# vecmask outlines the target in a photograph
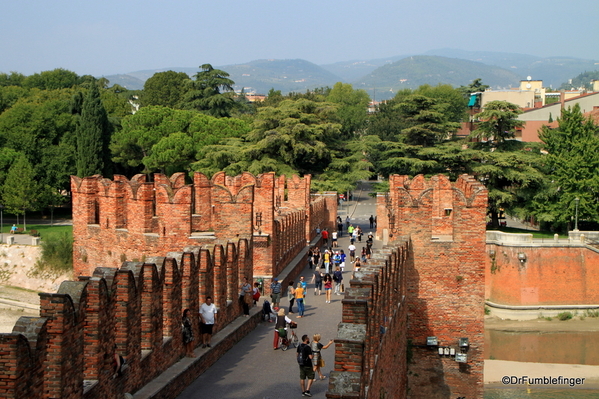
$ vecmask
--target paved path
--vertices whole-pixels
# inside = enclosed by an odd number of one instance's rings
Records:
[[[207,371],[178,396],[179,399],[194,399],[207,398],[230,399],[252,398],[259,399],[281,399],[302,397],[299,382],[299,370],[295,357],[295,349],[291,348],[285,352],[272,349],[274,324],[263,322],[223,356]],[[321,343],[325,344],[336,337],[338,324],[341,320],[342,301],[343,295],[332,295],[332,304],[325,304],[325,295],[315,296],[313,284],[308,284],[305,318],[290,317],[299,323],[296,332],[300,338],[307,333],[312,341],[312,334],[318,333],[322,335]],[[375,213],[375,198],[369,197],[367,191],[357,191],[353,201],[345,202],[338,215],[344,220],[347,214],[360,225],[366,235],[370,232],[368,218]],[[316,379],[311,390],[314,398],[324,398],[328,385],[328,379],[322,381]],[[323,374],[328,375],[332,368],[334,356],[334,346],[322,351],[326,365],[323,370]],[[349,245],[349,238],[346,232],[339,242],[339,248],[346,252]],[[350,263],[345,269],[344,280],[347,286],[353,268]],[[313,271],[306,267],[302,274],[309,282]],[[288,302],[285,298],[281,303],[288,309]],[[374,248],[380,248],[381,243],[375,241]],[[361,185],[367,190],[370,186],[367,182]],[[356,247],[362,247],[357,242]]]

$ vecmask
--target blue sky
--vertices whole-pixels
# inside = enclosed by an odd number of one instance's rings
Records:
[[[589,59],[599,59],[597,12],[599,8],[597,0],[578,0],[567,2],[552,0],[460,0],[374,1],[336,0],[304,1],[282,0],[163,1],[67,0],[0,0],[0,72],[16,71],[27,75],[60,67],[82,74],[102,75],[171,67],[196,67],[207,62],[214,65],[238,64],[257,59],[302,59],[319,64],[358,59],[383,58],[406,54],[419,54],[433,49],[448,48],[521,53],[542,56],[568,56]]]

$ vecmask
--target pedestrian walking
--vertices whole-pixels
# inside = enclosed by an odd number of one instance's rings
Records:
[[[252,293],[252,288],[248,281],[247,277],[244,277],[240,287],[239,299],[242,305],[243,311],[245,317],[249,317],[249,305],[253,302]]]
[[[330,270],[331,253],[330,253],[328,249],[324,251],[323,257],[323,261],[325,269],[325,274],[328,274]]]
[[[350,261],[355,261],[356,255],[355,257],[356,246],[352,243],[351,242],[348,248],[350,257]]]
[[[295,299],[295,292],[294,283],[293,281],[289,281],[288,285],[287,292],[289,303],[289,312],[287,312],[291,314],[294,313],[293,310],[293,306]]]
[[[325,362],[321,355],[321,350],[326,349],[334,342],[331,338],[328,344],[324,345],[320,343],[321,338],[321,334],[313,334],[313,340],[311,344],[311,348],[313,353],[312,361],[314,370],[319,376],[320,380],[325,380],[326,376],[322,374],[321,368],[325,366]]]
[[[295,298],[297,303],[298,309],[298,314],[297,318],[302,318],[304,315],[304,294],[305,292],[301,282],[298,282],[298,283],[295,289]]]
[[[186,350],[186,356],[191,357],[195,357],[193,350],[193,345],[194,337],[191,317],[191,313],[190,309],[185,309],[183,313],[182,320],[182,328],[183,342],[185,346]]]
[[[321,270],[314,270],[311,282],[315,284],[314,293],[314,295],[321,295],[322,285],[322,280],[323,274],[319,271]]]
[[[291,324],[292,320],[286,316],[283,308],[280,308],[277,313],[274,333],[273,348],[275,350],[277,350],[279,346],[279,338],[282,332],[286,337],[287,324]]]
[[[327,273],[324,278],[324,283],[325,295],[326,295],[325,299],[325,303],[331,303],[331,297],[332,287],[333,281],[331,275]]]
[[[307,397],[311,397],[310,389],[314,381],[315,377],[315,373],[313,368],[312,359],[313,355],[312,350],[310,346],[310,341],[307,334],[302,336],[302,343],[297,349],[299,368],[300,366],[300,386],[302,390],[302,396]]]
[[[342,285],[343,277],[340,267],[337,267],[335,273],[334,271],[333,280],[335,283],[335,293],[336,295],[340,295],[340,290]]]
[[[281,283],[277,280],[279,279],[275,277],[272,282],[270,286],[271,290],[271,298],[273,305],[274,308],[278,308],[279,306],[282,288]]]

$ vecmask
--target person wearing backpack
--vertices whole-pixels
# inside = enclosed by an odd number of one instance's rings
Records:
[[[315,374],[312,363],[313,354],[310,345],[309,335],[305,334],[302,337],[302,342],[297,349],[297,359],[300,370],[300,384],[302,391],[302,396],[307,397],[311,397],[310,389],[315,379]],[[308,380],[306,384],[306,379]]]

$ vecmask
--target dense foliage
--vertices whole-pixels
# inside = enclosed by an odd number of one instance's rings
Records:
[[[579,198],[581,219],[596,220],[599,216],[597,175],[599,142],[597,127],[584,119],[577,108],[563,112],[556,130],[544,129],[541,136],[545,143],[533,144],[513,140],[515,130],[520,126],[517,106],[504,102],[489,103],[482,112],[474,116],[477,126],[471,138],[457,138],[455,134],[466,117],[468,94],[486,88],[480,79],[456,89],[448,85],[424,86],[398,91],[393,98],[374,107],[366,92],[342,83],[305,92],[284,94],[272,89],[263,103],[250,103],[243,93],[236,94],[227,73],[204,63],[193,77],[170,71],[158,73],[148,80],[143,92],[133,92],[107,81],[59,69],[28,76],[16,73],[0,74],[0,192],[7,211],[16,214],[57,206],[68,197],[70,174],[83,176],[98,173],[110,178],[115,173],[131,176],[137,173],[203,172],[209,176],[222,170],[231,175],[247,171],[256,174],[273,171],[278,174],[312,174],[314,189],[345,192],[353,189],[358,181],[377,175],[404,174],[447,174],[453,179],[464,173],[472,174],[489,188],[489,221],[496,226],[503,211],[525,218],[534,218],[556,229],[565,229],[572,216],[573,198]]]

